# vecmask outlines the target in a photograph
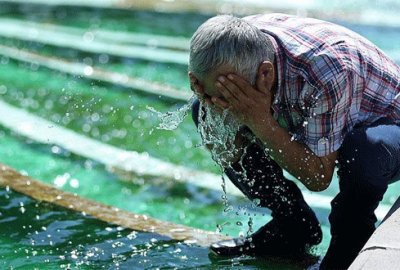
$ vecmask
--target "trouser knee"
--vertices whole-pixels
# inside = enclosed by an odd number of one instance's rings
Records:
[[[339,161],[339,169],[338,173],[340,178],[340,184],[341,188],[351,187],[354,185],[358,186],[363,183],[367,182],[372,185],[382,188],[386,188],[390,183],[396,180],[400,171],[400,127],[391,123],[387,123],[386,118],[369,126],[356,128],[347,135],[339,152],[338,163]]]
[[[394,180],[399,172],[400,162],[400,127],[384,119],[369,126],[356,128],[347,135],[339,151],[338,162],[339,160],[339,193],[332,202],[332,211],[330,216],[331,228],[334,232],[347,230],[349,225],[353,224],[358,227],[367,226],[372,230],[376,219],[374,212],[387,189],[389,184]]]

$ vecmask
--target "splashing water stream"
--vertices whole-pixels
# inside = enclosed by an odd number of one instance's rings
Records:
[[[188,112],[190,109],[192,104],[196,97],[192,96],[188,103],[181,107],[177,110],[172,112],[162,113],[151,107],[147,105],[146,106],[147,109],[154,113],[156,113],[161,122],[156,128],[158,129],[165,130],[175,130],[184,120],[188,114]]]
[[[237,121],[229,111],[225,110],[221,113],[215,108],[201,102],[199,110],[198,131],[201,136],[201,142],[195,147],[200,147],[205,146],[210,150],[212,158],[220,167],[222,172],[222,188],[223,194],[221,197],[223,201],[224,208],[224,212],[228,212],[232,210],[228,203],[225,178],[223,174],[226,168],[231,168],[236,159],[235,157],[242,152],[242,159],[247,150],[247,146],[244,147],[236,145],[235,141],[240,130],[244,128],[244,125]],[[152,112],[157,114],[161,122],[155,129],[170,130],[175,130],[186,117],[196,96],[193,96],[188,103],[177,110],[172,112],[162,113],[147,105],[146,108]],[[250,218],[249,224],[249,232],[252,232],[252,222]],[[218,231],[222,232],[223,228],[222,224],[217,226]],[[252,142],[256,141],[254,135],[251,140]],[[246,173],[243,169],[243,176],[246,177]],[[239,164],[242,164],[242,160],[239,160]]]
[[[240,123],[226,110],[221,113],[216,109],[201,103],[199,111],[198,133],[200,133],[202,141],[195,147],[207,146],[210,150],[214,161],[219,165],[223,167],[230,166],[231,162],[230,161],[239,150],[237,148],[234,143],[237,133],[244,126]],[[168,130],[175,130],[186,117],[196,96],[193,96],[187,104],[175,111],[164,113],[158,111],[152,107],[146,105],[146,108],[152,112],[157,114],[161,122],[155,129]]]

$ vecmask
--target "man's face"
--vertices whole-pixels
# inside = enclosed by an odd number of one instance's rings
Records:
[[[202,144],[206,146],[211,151],[213,159],[220,165],[224,167],[230,166],[230,164],[238,160],[241,155],[242,138],[237,136],[238,132],[243,128],[243,124],[238,121],[232,114],[227,111],[223,112],[222,109],[207,102],[210,106],[206,106],[201,109],[205,113],[199,119],[198,127],[202,140]],[[215,84],[219,76],[226,76],[229,74],[237,73],[234,69],[224,68],[219,68],[208,75],[205,80],[198,83],[204,96],[205,99],[209,99],[212,97],[217,97],[225,101],[225,99]]]

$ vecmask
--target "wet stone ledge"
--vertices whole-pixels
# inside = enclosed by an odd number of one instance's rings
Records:
[[[396,270],[400,269],[400,233],[399,235],[400,227],[400,209],[397,209],[392,215],[379,226],[363,248],[356,259],[350,267],[349,270]]]
[[[211,243],[228,238],[217,233],[211,232],[173,223],[155,219],[145,215],[141,215],[126,211],[88,199],[76,195],[71,193],[60,190],[52,186],[26,176],[22,175],[7,165],[0,163],[0,186],[6,187],[41,201],[45,201],[79,212],[83,212],[100,220],[104,221],[137,231],[156,233],[189,244],[193,244],[201,246],[209,246]]]

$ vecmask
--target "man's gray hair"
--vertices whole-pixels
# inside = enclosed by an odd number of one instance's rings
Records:
[[[213,71],[223,66],[234,68],[237,73],[254,86],[256,79],[257,69],[262,61],[274,61],[275,54],[271,40],[260,30],[243,19],[235,17],[231,15],[219,15],[208,20],[199,27],[191,39],[190,48],[189,71],[202,81]]]

